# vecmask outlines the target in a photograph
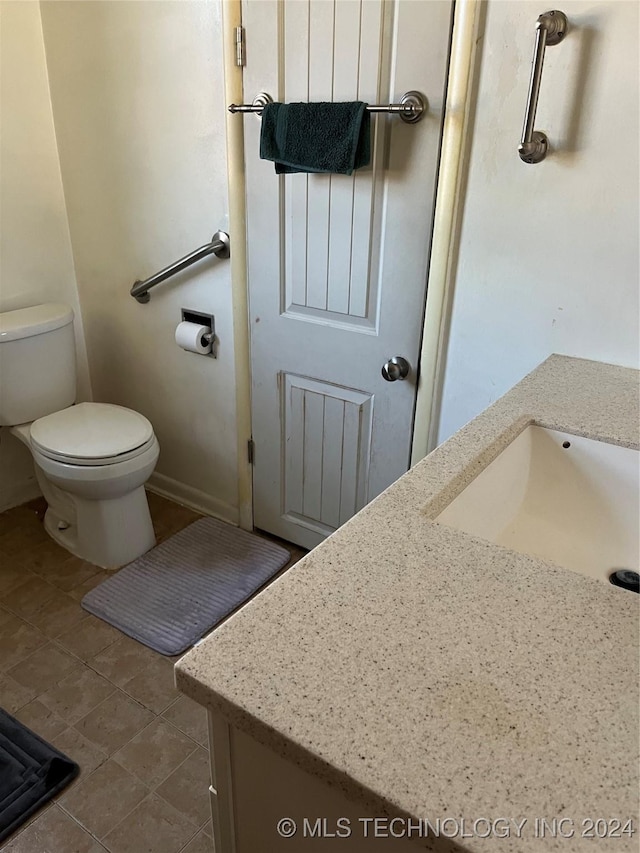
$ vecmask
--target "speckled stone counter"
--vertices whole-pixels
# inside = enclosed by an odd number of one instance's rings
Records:
[[[175,666],[178,688],[265,745],[340,790],[374,814],[417,818],[527,818],[530,826],[520,841],[473,837],[455,840],[459,850],[581,850],[604,846],[618,851],[637,850],[638,836],[598,841],[581,839],[583,818],[637,818],[638,774],[638,596],[533,557],[522,555],[430,520],[530,422],[629,447],[638,447],[640,417],[638,371],[554,355],[435,451],[188,654]],[[574,819],[577,833],[570,839],[535,838],[530,830],[536,817]]]

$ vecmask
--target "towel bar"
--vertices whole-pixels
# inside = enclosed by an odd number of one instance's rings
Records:
[[[366,109],[373,113],[387,113],[398,114],[402,120],[408,123],[415,123],[421,120],[428,107],[428,101],[423,94],[414,90],[405,93],[398,103],[383,105],[367,105]],[[265,105],[273,103],[273,99],[268,93],[260,92],[251,104],[231,104],[227,109],[232,113],[255,113],[261,115]]]

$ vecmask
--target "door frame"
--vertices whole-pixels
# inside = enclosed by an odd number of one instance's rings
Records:
[[[227,106],[233,103],[243,103],[243,67],[236,64],[235,28],[241,26],[241,0],[219,0],[221,6],[224,74],[224,108],[226,119],[226,134],[229,217],[229,228],[232,245],[230,257],[236,406],[237,468],[238,496],[238,522],[241,529],[253,530],[253,501],[252,466],[249,460],[248,443],[251,439],[251,370],[246,235],[246,187],[244,167],[244,125],[242,116],[229,113]]]
[[[470,116],[474,97],[476,48],[482,0],[455,0],[442,136],[441,154],[436,184],[436,199],[420,361],[411,460],[412,467],[436,447],[455,279],[458,248],[465,188],[471,125]]]
[[[411,464],[415,464],[436,446],[438,422],[453,290],[468,137],[470,108],[472,100],[476,38],[481,0],[457,0],[454,10],[444,115],[442,145],[436,185],[436,200],[421,351],[418,372],[419,377],[414,418]],[[242,66],[236,65],[235,28],[241,25],[242,0],[220,0],[222,17],[229,214],[230,232],[232,236],[231,278],[235,368],[238,501],[238,519],[241,529],[253,529],[253,503],[252,468],[247,450],[251,435],[251,375],[246,238],[246,186],[244,166],[244,128],[242,115],[231,115],[226,108],[230,103],[244,103]]]

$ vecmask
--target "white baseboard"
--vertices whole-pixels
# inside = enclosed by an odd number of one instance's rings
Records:
[[[237,526],[239,522],[239,512],[237,508],[215,498],[210,495],[164,475],[154,472],[146,485],[148,490],[206,515],[215,517]]]
[[[153,473],[146,487],[153,492],[206,515],[215,517],[237,526],[239,522],[239,514],[238,509],[203,492],[159,473]],[[42,493],[35,479],[12,484],[0,492],[0,513],[42,496]]]
[[[0,492],[0,513],[13,508],[41,496],[42,493],[35,479],[29,481],[13,484]]]

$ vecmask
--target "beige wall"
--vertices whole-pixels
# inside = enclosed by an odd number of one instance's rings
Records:
[[[234,368],[229,264],[210,260],[157,288],[147,306],[138,305],[127,293],[131,284],[208,240],[225,222],[227,202],[220,2],[4,2],[2,8],[2,238],[0,306],[5,309],[48,299],[67,300],[76,310],[82,397],[89,394],[74,271],[80,295],[95,399],[131,406],[151,418],[162,446],[155,486],[233,521],[237,516]],[[536,126],[547,131],[554,150],[542,165],[522,165],[515,151],[521,128],[538,4],[489,0],[478,54],[479,78],[440,420],[441,440],[489,404],[552,351],[636,366],[638,361],[638,5],[632,2],[566,0],[571,30],[564,43],[548,51]],[[172,340],[182,307],[215,313],[220,344],[217,361],[182,352]],[[10,489],[32,477],[29,456],[5,434],[0,449],[0,473]]]
[[[439,432],[440,442],[490,404],[552,352],[638,367],[640,351],[638,290],[639,182],[638,117],[639,112],[638,3],[568,0],[559,6],[568,16],[570,28],[565,41],[547,50],[535,129],[547,131],[553,150],[541,165],[522,164],[517,153],[525,106],[536,18],[546,8],[537,2],[489,0],[478,46],[479,78],[461,233]]]
[[[0,7],[0,102],[2,125],[0,156],[0,310],[5,311],[49,301],[63,301],[74,308],[79,377],[79,397],[86,400],[89,396],[88,373],[76,284],[49,92],[39,5],[35,2],[1,2]],[[39,493],[35,480],[31,458],[27,450],[3,428],[0,440],[0,510],[22,502]]]
[[[237,519],[237,490],[234,373],[229,262],[208,260],[156,288],[148,304],[140,305],[128,295],[133,280],[147,276],[210,240],[213,232],[226,224],[227,200],[221,24],[219,2],[43,2],[41,6],[51,92],[77,277],[84,317],[94,399],[132,407],[151,419],[162,450],[153,484],[177,497],[233,521]],[[181,307],[215,314],[219,347],[217,360],[184,352],[173,342]]]

